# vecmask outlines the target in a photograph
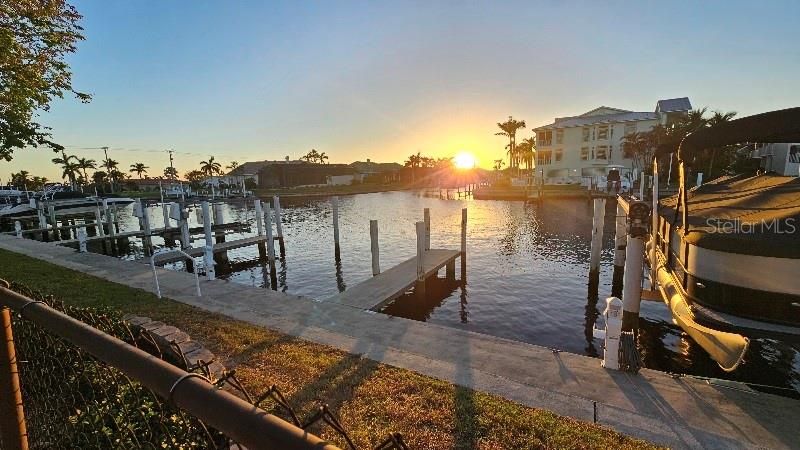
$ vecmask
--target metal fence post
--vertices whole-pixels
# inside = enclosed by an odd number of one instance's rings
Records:
[[[0,319],[2,330],[2,343],[0,343],[0,442],[2,448],[12,450],[28,450],[27,433],[18,373],[16,362],[16,357],[12,329],[10,308],[3,307],[0,311]]]

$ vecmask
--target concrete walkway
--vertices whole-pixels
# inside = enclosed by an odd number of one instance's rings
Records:
[[[471,332],[389,316],[334,302],[324,302],[219,280],[202,283],[203,297],[195,297],[193,274],[158,269],[163,294],[177,301],[312,341],[328,345],[375,360],[504,397],[522,404],[589,421],[593,419],[593,402],[597,402],[597,421],[623,433],[676,448],[800,448],[800,401],[754,392],[742,384],[671,377],[661,372],[646,370],[634,375],[601,369],[598,359],[567,353],[555,353],[542,347]],[[152,273],[147,265],[89,253],[82,254],[68,248],[29,240],[0,236],[0,247],[129,286],[153,292]]]

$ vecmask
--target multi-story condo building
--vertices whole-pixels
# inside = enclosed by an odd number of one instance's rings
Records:
[[[633,160],[624,157],[622,149],[623,137],[634,132],[646,132],[658,124],[666,125],[686,114],[692,108],[689,99],[684,97],[658,101],[654,112],[637,112],[602,106],[577,116],[556,118],[554,122],[534,129],[536,140],[536,175],[555,182],[566,182],[588,177],[605,176],[609,166],[616,165],[633,170]]]

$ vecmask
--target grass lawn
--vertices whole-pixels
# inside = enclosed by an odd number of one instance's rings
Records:
[[[400,432],[413,449],[526,448],[626,449],[657,448],[651,444],[630,438],[600,426],[559,416],[544,410],[529,408],[495,396],[460,387],[406,370],[377,363],[322,345],[312,343],[168,300],[160,300],[151,294],[0,249],[0,278],[21,283],[74,305],[93,307],[109,307],[123,312],[143,315],[177,326],[221,357],[227,367],[235,366],[242,382],[251,392],[260,393],[275,383],[285,395],[302,420],[310,416],[316,406],[325,401],[335,411],[359,448],[371,448],[392,431]],[[334,431],[324,427],[312,431],[341,446],[345,445]]]

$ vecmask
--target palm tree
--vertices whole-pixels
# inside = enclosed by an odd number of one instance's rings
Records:
[[[329,159],[325,152],[322,152],[318,154],[318,160],[320,163],[321,164],[325,164],[328,159]]]
[[[516,143],[515,139],[517,130],[526,127],[525,120],[518,121],[509,116],[509,119],[505,122],[501,123],[497,123],[497,125],[502,131],[494,134],[501,136],[505,136],[509,138],[508,150],[510,166],[512,168],[518,168],[519,164],[516,148]]]
[[[535,167],[534,158],[536,154],[535,145],[535,139],[531,137],[525,139],[517,145],[518,151],[518,155],[520,162],[525,164],[527,170],[529,171]]]
[[[416,168],[421,167],[422,162],[423,158],[420,152],[410,155],[406,161],[404,162],[404,166],[411,169],[412,177],[412,181],[415,181]]]
[[[113,159],[107,158],[103,160],[103,166],[106,170],[106,173],[109,181],[111,193],[115,192],[114,191],[114,182],[116,178],[114,174],[118,172],[117,168],[119,163]]]
[[[104,171],[99,171],[99,170],[94,172],[92,176],[92,180],[94,183],[99,185],[105,183],[108,177],[107,178],[107,173]]]
[[[78,166],[83,172],[83,179],[88,180],[89,178],[87,173],[87,169],[96,169],[96,164],[95,160],[91,159],[83,158],[79,158],[77,161]]]
[[[61,166],[62,168],[62,178],[68,179],[70,183],[73,188],[75,187],[76,175],[79,171],[77,161],[77,157],[73,155],[67,155],[62,151],[62,158],[53,158],[52,162]]]
[[[35,176],[31,178],[31,185],[29,186],[31,190],[41,190],[44,186],[49,180],[45,177]]]
[[[236,161],[232,161],[226,168],[230,170],[231,171],[235,170],[240,164]]]
[[[137,173],[137,175],[141,180],[142,178],[142,174],[147,172],[147,170],[149,167],[144,165],[144,163],[136,163],[130,165],[130,169],[129,172],[133,173],[133,172]]]
[[[201,161],[200,164],[201,165],[200,170],[202,173],[208,176],[212,176],[217,173],[221,173],[221,164],[215,161],[213,156],[210,156],[207,161]]]
[[[316,149],[311,149],[308,153],[299,159],[304,160],[310,163],[316,163],[321,160],[320,159],[321,155]],[[327,156],[324,158],[327,159]]]
[[[723,113],[719,111],[714,111],[711,117],[707,119],[706,123],[710,127],[716,126],[730,121],[735,117],[737,113],[732,111],[727,112]],[[710,155],[707,174],[709,180],[713,178],[712,171],[717,153],[720,148],[713,148]]]
[[[27,186],[30,182],[29,177],[29,172],[24,170],[19,171],[21,172],[11,174],[11,183],[16,186],[21,187]]]
[[[170,167],[166,167],[163,172],[164,176],[172,180],[176,179],[179,175],[178,170],[171,166]]]

